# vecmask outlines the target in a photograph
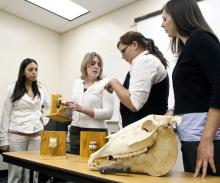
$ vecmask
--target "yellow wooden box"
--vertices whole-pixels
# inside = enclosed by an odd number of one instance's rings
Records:
[[[87,158],[91,155],[89,154],[91,154],[99,149],[104,146],[107,141],[106,136],[107,136],[107,132],[102,132],[86,131],[81,131],[80,134],[80,157]],[[97,146],[98,147],[94,150],[91,150],[89,147],[92,142],[95,142]]]
[[[40,155],[46,157],[51,157],[62,156],[66,157],[66,132],[64,131],[47,131],[43,130],[42,132],[41,130],[41,140],[40,151]]]
[[[72,113],[70,111],[66,110],[66,108],[64,104],[63,105],[61,98],[62,100],[62,95],[58,94],[52,94],[51,96],[50,113],[46,116],[49,118],[56,121],[63,122],[71,122],[72,120]]]

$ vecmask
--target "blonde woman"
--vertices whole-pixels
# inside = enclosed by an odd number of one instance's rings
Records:
[[[81,77],[74,82],[72,100],[73,101],[67,102],[69,109],[73,111],[73,120],[71,124],[70,131],[70,152],[74,154],[79,154],[80,146],[80,131],[107,131],[106,126],[104,121],[112,118],[113,108],[114,104],[112,95],[104,89],[105,86],[109,79],[103,78],[103,62],[101,56],[95,52],[90,52],[85,54],[81,66]]]

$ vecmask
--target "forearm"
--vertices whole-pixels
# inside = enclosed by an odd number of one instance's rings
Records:
[[[133,112],[136,112],[137,110],[133,105],[130,99],[130,95],[129,91],[125,88],[123,86],[118,80],[114,79],[113,78],[110,82],[110,86],[111,85],[114,92],[115,92],[119,99],[122,104],[128,108]]]
[[[220,126],[220,109],[212,108],[210,108],[208,112],[208,118],[205,125],[202,135],[201,140],[210,141],[212,141],[214,138],[217,130]]]
[[[67,102],[65,103],[67,110],[70,110],[74,112],[75,111],[80,112],[78,113],[83,113],[93,118],[94,118],[94,113],[95,113],[93,108],[87,106],[83,106],[81,105],[77,102]]]
[[[83,113],[93,118],[94,118],[94,109],[89,107],[83,106],[82,105],[78,111],[79,112]]]
[[[98,120],[110,120],[112,118],[114,107],[114,102],[113,95],[108,92],[104,90],[103,92],[102,99],[102,107],[94,109],[94,118]]]

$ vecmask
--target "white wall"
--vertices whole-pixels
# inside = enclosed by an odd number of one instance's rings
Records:
[[[33,58],[38,62],[39,66],[39,81],[45,84],[50,92],[54,91],[59,90],[58,86],[60,86],[60,79],[57,74],[60,74],[60,47],[60,35],[54,32],[47,29],[41,27],[37,25],[26,21],[4,12],[0,11],[0,70],[0,111],[2,111],[2,107],[5,95],[6,90],[8,85],[16,80],[20,63],[23,59],[28,57]]]

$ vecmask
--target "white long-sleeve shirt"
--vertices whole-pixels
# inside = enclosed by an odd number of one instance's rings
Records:
[[[151,90],[151,88],[154,84],[158,83],[164,79],[167,75],[167,72],[165,68],[159,59],[147,51],[143,51],[143,52],[133,59],[130,69],[130,82],[129,87],[130,99],[132,103],[138,111],[140,110],[147,101]]]
[[[104,79],[96,82],[92,85],[88,87],[88,88],[84,93],[84,87],[83,80],[79,79],[77,79],[74,84],[73,88],[73,92],[72,99],[80,104],[80,105],[90,107],[94,109],[94,118],[91,117],[83,113],[80,113],[76,111],[73,112],[73,120],[71,124],[73,126],[81,127],[86,128],[106,128],[104,121],[104,120],[108,120],[112,118],[113,110],[114,106],[114,102],[112,94],[111,94],[104,89],[104,88],[108,81],[107,79]]]
[[[15,83],[14,83],[10,85],[9,85],[7,90],[6,97],[2,114],[0,128],[0,146],[9,145],[8,142],[8,131],[14,131],[23,133],[30,134],[38,132],[43,129],[43,126],[48,122],[48,118],[44,117],[46,116],[42,114],[42,106],[44,106],[43,110],[46,115],[49,110],[49,106],[50,102],[48,93],[46,89],[42,84],[38,83],[38,87],[40,94],[41,92],[41,97],[37,96],[33,99],[26,94],[26,93],[18,100],[17,100],[13,103],[11,99],[11,97],[13,93],[15,85]]]

